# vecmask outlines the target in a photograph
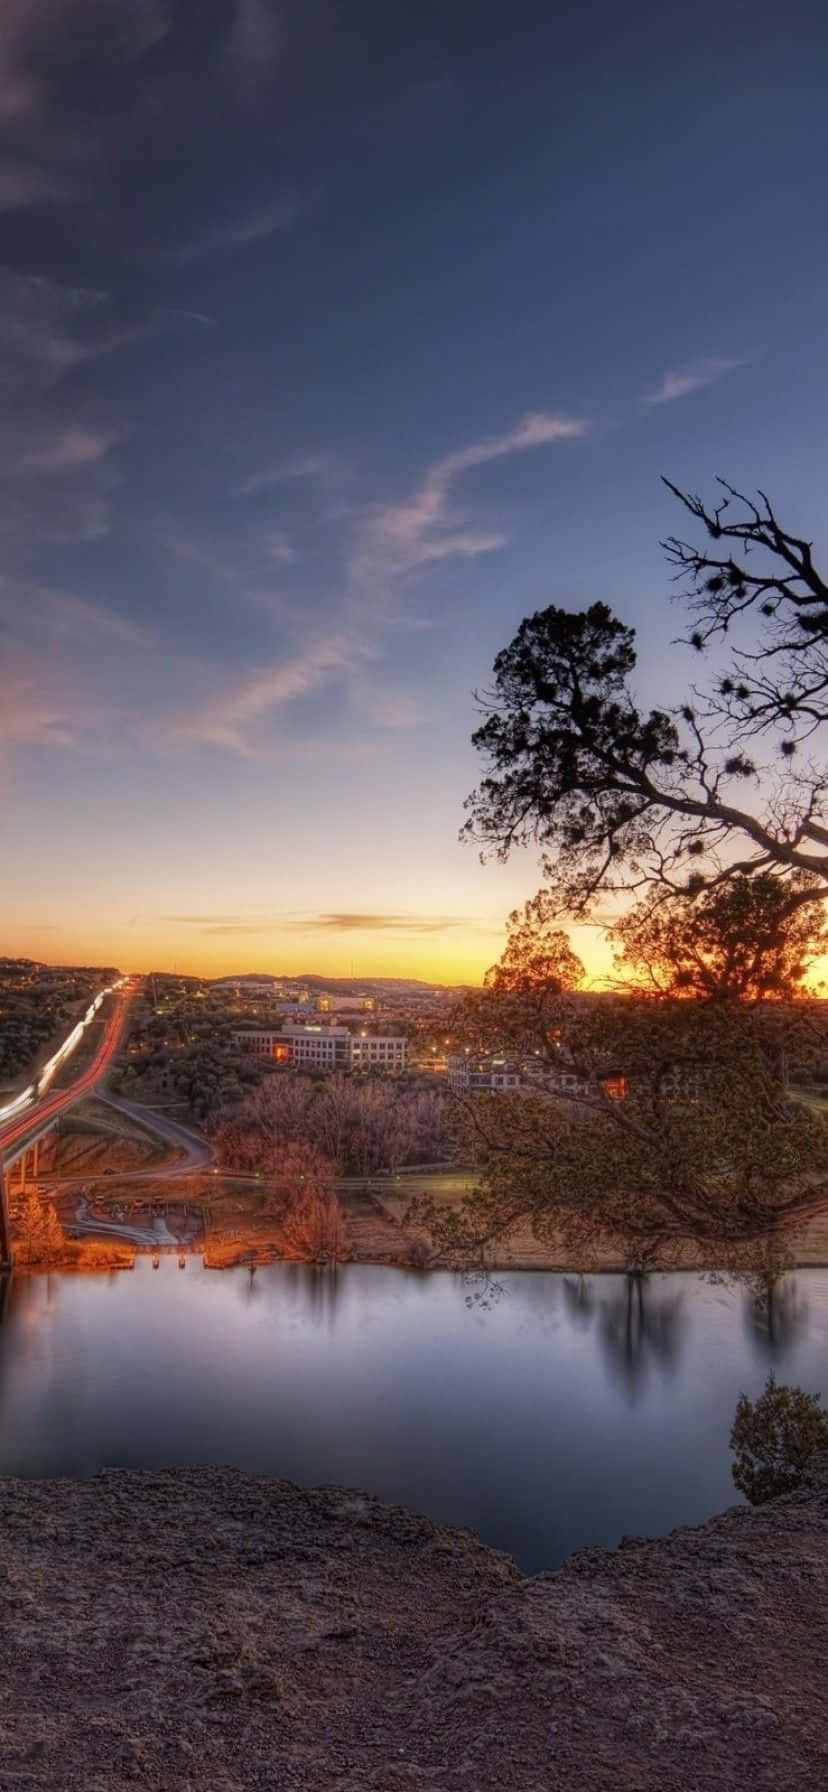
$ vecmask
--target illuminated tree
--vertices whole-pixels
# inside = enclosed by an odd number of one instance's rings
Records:
[[[370,1175],[380,1170],[393,1170],[407,1162],[422,1162],[445,1156],[447,1147],[445,1101],[440,1091],[407,1087],[395,1081],[361,1081],[337,1075],[326,1079],[323,1086],[316,1089],[309,1078],[299,1075],[277,1075],[270,1077],[242,1102],[222,1113],[213,1134],[223,1163],[236,1168],[269,1173],[273,1164],[279,1162],[286,1146],[295,1143],[315,1144],[342,1174]]]
[[[728,643],[730,667],[675,710],[640,710],[630,686],[636,665],[635,634],[601,602],[578,614],[552,606],[527,618],[495,662],[493,691],[483,700],[486,718],[473,739],[490,767],[469,805],[468,833],[504,858],[516,843],[537,841],[561,908],[579,916],[590,912],[598,895],[650,886],[693,892],[741,874],[775,870],[784,878],[817,878],[822,895],[828,894],[828,771],[814,752],[828,719],[828,586],[814,567],[811,544],[783,529],[764,494],[755,504],[722,482],[720,502],[713,508],[670,485],[703,534],[700,548],[672,536],[664,545],[689,615],[689,645],[699,654]],[[791,901],[812,902],[811,889],[791,884]]]
[[[756,1505],[796,1490],[805,1480],[809,1465],[816,1455],[828,1449],[828,1414],[822,1406],[820,1394],[807,1394],[800,1388],[777,1384],[771,1373],[760,1396],[753,1403],[744,1392],[738,1401],[730,1436],[730,1446],[735,1455],[731,1473],[736,1486],[752,1504]]]
[[[15,1248],[18,1259],[31,1265],[50,1262],[60,1252],[65,1242],[65,1236],[53,1203],[32,1190],[24,1197],[17,1227],[18,1239]]]
[[[343,1259],[347,1253],[344,1219],[334,1183],[334,1165],[313,1145],[306,1142],[295,1142],[283,1148],[278,1166],[274,1171],[276,1181],[271,1186],[271,1205],[275,1203],[280,1214],[282,1235],[289,1249],[315,1262],[333,1262]]]

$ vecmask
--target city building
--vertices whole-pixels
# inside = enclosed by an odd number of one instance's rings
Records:
[[[447,1072],[449,1085],[454,1093],[461,1094],[512,1091],[520,1089],[521,1077],[518,1068],[505,1058],[477,1056],[469,1053],[449,1055],[447,1059]]]
[[[365,995],[320,993],[316,998],[316,1007],[319,1013],[334,1013],[358,1015],[376,1012],[376,1001],[374,997]]]
[[[303,1025],[288,1023],[272,1029],[240,1029],[232,1034],[234,1044],[242,1051],[290,1065],[301,1070],[350,1072],[370,1069],[398,1073],[406,1068],[407,1040],[400,1036],[354,1033],[346,1027],[335,1024]]]

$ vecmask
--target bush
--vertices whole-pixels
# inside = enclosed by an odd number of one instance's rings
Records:
[[[743,1393],[739,1398],[730,1435],[730,1446],[736,1456],[731,1471],[735,1484],[751,1503],[757,1505],[799,1488],[804,1481],[809,1462],[819,1452],[828,1450],[828,1413],[823,1409],[820,1395],[806,1393],[800,1388],[777,1384],[772,1373],[755,1404]]]

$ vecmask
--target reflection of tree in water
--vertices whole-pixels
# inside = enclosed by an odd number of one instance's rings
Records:
[[[591,1324],[595,1314],[597,1304],[594,1290],[588,1277],[581,1275],[576,1278],[564,1277],[562,1287],[564,1306],[573,1329],[587,1330]]]
[[[615,1283],[610,1294],[597,1293],[592,1283],[584,1277],[563,1279],[564,1301],[571,1323],[579,1329],[587,1329],[596,1319],[599,1339],[610,1367],[632,1400],[637,1396],[651,1368],[658,1367],[664,1372],[672,1372],[678,1364],[685,1327],[683,1296],[680,1291],[656,1290],[645,1273],[631,1272]]]
[[[685,1326],[682,1292],[655,1291],[643,1272],[626,1274],[620,1289],[601,1301],[599,1315],[599,1336],[604,1348],[608,1363],[632,1399],[637,1396],[651,1368],[656,1366],[666,1373],[673,1372],[678,1365]]]
[[[249,1304],[260,1297],[262,1291],[261,1282],[256,1280],[256,1264],[249,1264],[246,1279],[241,1286],[241,1297],[245,1304]]]
[[[341,1278],[338,1273],[336,1264],[322,1266],[303,1264],[298,1266],[300,1273],[298,1285],[305,1311],[314,1325],[327,1324],[329,1331],[334,1329],[338,1299],[341,1292]]]
[[[792,1349],[808,1318],[808,1303],[798,1292],[795,1279],[787,1275],[769,1273],[744,1277],[744,1297],[743,1316],[747,1334],[757,1353],[777,1362]]]

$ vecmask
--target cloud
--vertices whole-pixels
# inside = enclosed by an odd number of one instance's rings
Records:
[[[367,692],[362,695],[360,706],[370,724],[380,728],[399,730],[417,726],[428,720],[429,713],[425,706],[407,693],[380,690],[374,693]]]
[[[72,748],[77,744],[77,706],[71,689],[59,668],[43,662],[43,658],[20,643],[7,638],[0,632],[4,673],[3,701],[0,707],[0,749],[24,746]]]
[[[93,640],[99,643],[104,638],[129,646],[155,646],[155,637],[146,627],[95,602],[60,590],[30,586],[25,589],[25,599],[29,619],[39,629],[48,630],[50,646],[61,639],[83,644]]]
[[[108,292],[80,286],[66,285],[43,277],[0,270],[0,377],[4,386],[20,390],[51,387],[83,363],[104,358],[126,347],[139,345],[162,336],[199,334],[214,321],[203,313],[167,308],[155,308],[143,314],[120,317]]]
[[[10,212],[24,209],[29,206],[62,201],[72,198],[76,190],[72,181],[58,174],[33,165],[0,165],[0,212]]]
[[[98,465],[118,442],[119,436],[102,434],[80,426],[75,426],[67,429],[47,446],[24,454],[19,465],[23,470],[50,474],[63,474]]]
[[[428,934],[449,931],[466,924],[462,917],[446,917],[399,913],[345,912],[323,913],[303,919],[298,919],[281,923],[290,931],[310,932],[321,931],[386,931]]]
[[[345,911],[333,913],[320,913],[301,916],[286,914],[217,914],[170,914],[157,917],[159,924],[194,928],[208,935],[256,935],[282,933],[374,932],[379,931],[420,935],[429,935],[453,931],[459,928],[478,930],[476,924],[461,916],[440,916],[412,913],[382,913]]]
[[[116,81],[120,70],[128,69],[169,34],[171,9],[161,0],[22,0],[3,0],[0,18],[0,209],[18,209],[29,204],[75,199],[88,189],[92,172],[103,164],[106,154],[99,118],[80,109],[70,110],[64,98],[76,69],[82,73],[94,46],[95,63],[103,81]]]
[[[745,358],[723,357],[706,357],[665,372],[658,387],[650,393],[644,395],[641,402],[649,406],[658,406],[674,402],[716,383],[730,373],[747,364]]]
[[[92,43],[108,60],[131,61],[140,57],[168,34],[170,26],[169,8],[160,0],[70,0],[4,0],[0,15],[0,120],[10,126],[32,118],[39,120],[44,109],[44,94],[56,66],[82,60]]]
[[[270,0],[236,0],[234,21],[228,44],[231,60],[238,65],[242,73],[259,70],[277,57],[282,47],[283,35],[277,8]]]
[[[218,250],[234,247],[244,247],[267,238],[291,226],[297,214],[297,205],[295,199],[283,198],[258,208],[224,224],[219,224],[198,238],[174,252],[173,259],[183,263]]]
[[[372,581],[380,577],[401,576],[419,566],[452,557],[470,559],[505,546],[507,538],[498,531],[472,526],[453,502],[455,485],[467,471],[530,449],[583,438],[590,428],[585,419],[536,411],[525,415],[513,428],[500,435],[483,438],[436,460],[410,498],[375,510],[361,530],[351,562],[351,574],[359,581]]]
[[[237,914],[225,915],[215,915],[167,914],[157,918],[163,925],[190,926],[205,929],[209,931],[245,931],[258,932],[268,930],[275,924],[271,921],[247,921]]]
[[[265,538],[265,550],[270,559],[279,564],[291,564],[296,561],[297,555],[283,531],[276,530],[268,532]]]
[[[122,732],[128,717],[128,702],[117,676],[124,663],[135,664],[137,652],[144,650],[148,667],[157,662],[158,644],[151,631],[99,603],[61,589],[0,577],[0,661],[3,667],[3,696],[0,705],[0,750],[23,746],[49,749],[87,750],[103,732],[110,741],[114,725]]]
[[[365,643],[344,631],[312,639],[294,653],[254,672],[188,715],[175,720],[164,732],[167,739],[222,747],[246,756],[252,753],[251,731],[264,719],[291,703],[312,694],[368,657],[369,649]]]
[[[293,480],[323,476],[331,470],[331,460],[324,455],[310,454],[283,460],[247,477],[238,488],[238,496],[254,495]]]

